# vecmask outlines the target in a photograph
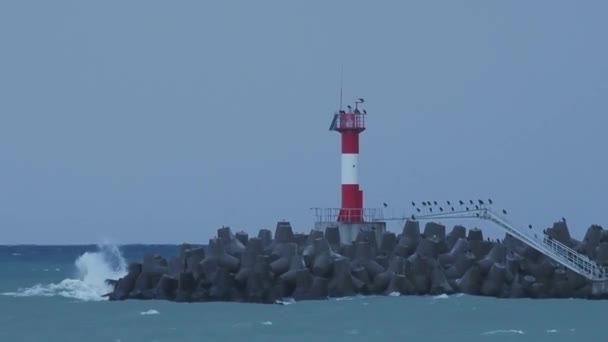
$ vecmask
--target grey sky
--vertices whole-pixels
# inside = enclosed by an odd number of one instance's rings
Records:
[[[120,242],[162,242],[205,241],[223,224],[251,232],[275,225],[277,219],[289,219],[298,231],[309,231],[313,218],[308,207],[340,205],[340,136],[327,130],[337,103],[341,63],[344,67],[344,100],[367,99],[368,127],[361,140],[360,177],[367,207],[389,203],[389,213],[409,213],[409,201],[490,197],[511,212],[514,222],[546,226],[565,215],[578,238],[591,223],[608,224],[606,131],[608,127],[608,48],[606,44],[608,3],[604,1],[423,1],[2,1],[0,9],[0,243],[65,243],[96,242],[107,238]]]

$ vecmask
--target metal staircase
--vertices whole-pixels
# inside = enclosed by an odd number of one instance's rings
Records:
[[[608,267],[601,266],[586,256],[544,234],[540,236],[529,229],[521,229],[512,224],[505,218],[487,207],[482,206],[478,209],[464,211],[462,210],[458,211],[424,215],[418,215],[411,217],[417,220],[444,219],[456,219],[461,218],[472,219],[483,219],[494,223],[507,233],[517,239],[542,253],[558,263],[593,282],[604,282],[608,281]]]

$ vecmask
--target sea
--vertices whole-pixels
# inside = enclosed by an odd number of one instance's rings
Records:
[[[603,324],[608,308],[608,302],[571,299],[552,300],[500,299],[461,295],[417,296],[362,296],[299,302],[286,299],[279,305],[231,303],[174,303],[163,301],[137,301],[109,302],[102,296],[110,290],[103,280],[122,276],[129,262],[142,260],[144,254],[153,253],[168,257],[177,253],[177,245],[129,245],[119,246],[107,244],[79,246],[0,246],[0,342],[98,342],[259,341],[493,341],[607,341],[608,335]]]

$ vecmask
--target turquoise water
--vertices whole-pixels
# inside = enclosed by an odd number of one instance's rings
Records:
[[[385,341],[570,341],[577,339],[604,341],[602,323],[607,306],[605,301],[563,300],[498,299],[458,295],[430,297],[358,297],[275,305],[224,303],[175,303],[155,301],[106,302],[98,296],[105,291],[102,283],[94,283],[113,272],[120,272],[121,262],[116,250],[106,249],[99,253],[94,245],[57,248],[31,247],[0,247],[0,266],[3,276],[0,282],[0,335],[0,341],[93,341],[127,342],[136,341]],[[176,251],[174,246],[128,246],[120,248],[127,260],[137,260],[147,251],[168,255]]]

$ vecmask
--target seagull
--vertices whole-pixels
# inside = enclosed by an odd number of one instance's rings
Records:
[[[502,212],[503,214],[507,215],[507,211],[503,209]]]

